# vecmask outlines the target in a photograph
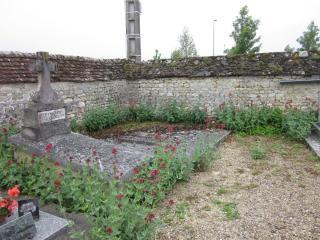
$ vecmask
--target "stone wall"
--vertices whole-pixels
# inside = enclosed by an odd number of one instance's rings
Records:
[[[132,101],[140,101],[155,105],[165,104],[165,102],[173,100],[184,103],[188,106],[198,105],[206,107],[210,112],[222,105],[229,104],[233,104],[237,106],[251,106],[255,105],[278,106],[282,108],[289,107],[318,109],[318,96],[320,92],[320,78],[318,83],[292,84],[281,84],[280,81],[287,80],[296,80],[300,79],[299,77],[277,76],[273,77],[269,76],[265,77],[261,76],[249,76],[245,77],[223,77],[219,78],[215,77],[201,78],[168,78],[152,80],[139,80],[132,83],[129,82],[130,96]]]
[[[51,85],[57,91],[59,95],[63,97],[68,107],[68,116],[71,118],[77,116],[81,117],[84,105],[86,109],[93,107],[108,106],[111,103],[123,103],[127,100],[126,80],[117,80],[117,81],[73,83],[74,82],[56,82]],[[22,109],[26,107],[32,93],[36,91],[37,87],[37,83],[16,83],[14,84],[0,84],[0,122],[4,122],[11,117],[21,120],[23,115]]]
[[[63,96],[70,109],[69,116],[81,115],[80,108],[86,105],[86,109],[101,106],[105,106],[113,102],[122,104],[129,101],[144,102],[157,106],[173,99],[185,103],[190,106],[198,104],[207,107],[210,111],[226,103],[233,103],[240,106],[265,104],[283,107],[290,106],[302,108],[311,107],[315,109],[318,108],[318,93],[320,89],[320,81],[286,84],[281,84],[280,81],[287,80],[300,80],[304,81],[320,79],[320,53],[311,53],[307,56],[301,56],[297,53],[292,54],[284,53],[266,53],[257,55],[226,57],[211,57],[184,59],[177,61],[165,60],[145,62],[138,64],[125,60],[105,60],[57,55],[51,55],[50,60],[58,64],[58,72],[52,76],[53,88],[57,90],[59,94]],[[13,53],[0,53],[0,123],[7,117],[11,116],[21,119],[22,110],[26,105],[32,92],[37,91],[36,74],[29,72],[29,67],[35,60],[35,54]]]

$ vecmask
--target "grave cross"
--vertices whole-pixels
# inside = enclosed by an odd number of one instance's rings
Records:
[[[51,86],[50,73],[56,71],[56,64],[53,63],[48,61],[49,57],[49,53],[47,52],[37,52],[36,55],[37,56],[36,63],[31,65],[30,69],[32,72],[36,72],[38,75],[39,91],[35,97],[37,99],[33,99],[36,101],[44,104],[48,104],[53,103],[56,99],[57,101],[57,95]]]

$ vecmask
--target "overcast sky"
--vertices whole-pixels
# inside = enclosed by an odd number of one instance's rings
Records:
[[[314,20],[316,24],[320,26],[320,0],[198,0],[194,1],[188,0],[141,0],[142,8],[141,22],[142,44],[142,59],[151,59],[156,49],[160,51],[163,57],[170,57],[171,52],[178,46],[177,38],[184,26],[188,27],[194,39],[199,55],[204,56],[212,55],[212,31],[213,19],[217,19],[215,26],[215,55],[222,55],[224,49],[232,46],[233,42],[229,36],[233,29],[232,24],[242,6],[248,5],[250,13],[253,17],[260,20],[259,35],[261,35],[263,52],[282,51],[287,44],[297,46],[296,40],[306,28],[310,21]],[[125,23],[124,0],[0,0],[0,51],[36,52],[41,50],[57,54],[85,56],[99,58],[126,58]]]

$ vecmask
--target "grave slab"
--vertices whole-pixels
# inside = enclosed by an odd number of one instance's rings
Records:
[[[123,174],[122,179],[129,179],[132,175],[132,170],[143,162],[152,159],[155,145],[157,142],[154,137],[155,133],[149,132],[139,132],[121,137],[115,140],[110,138],[103,140],[94,139],[87,136],[75,133],[54,136],[46,140],[36,142],[22,137],[20,134],[10,137],[9,141],[27,153],[45,154],[45,149],[47,144],[51,143],[53,147],[50,157],[53,161],[56,161],[65,166],[69,162],[71,157],[73,166],[80,166],[97,162],[101,170],[106,172],[111,177],[114,173],[114,163],[116,163],[118,172]],[[196,149],[197,145],[210,146],[214,147],[221,143],[231,132],[223,130],[193,130],[191,131],[182,131],[173,133],[166,141],[171,142],[179,140],[178,153],[180,149],[186,149],[187,156],[191,157]],[[116,149],[117,154],[113,154],[113,149]]]

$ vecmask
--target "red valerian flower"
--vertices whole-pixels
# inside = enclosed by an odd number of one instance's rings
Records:
[[[53,148],[53,144],[51,143],[50,143],[46,145],[45,150],[48,154],[49,153],[51,152]]]
[[[8,190],[8,195],[11,197],[18,197],[20,194],[19,186],[17,185],[11,189]]]
[[[93,149],[92,152],[93,156],[96,156],[97,154],[97,153],[96,149]]]
[[[167,166],[165,162],[164,162],[160,164],[160,168],[164,169],[165,167],[166,169],[166,165]]]
[[[58,162],[54,162],[54,166],[60,166],[60,163]]]
[[[121,201],[123,197],[123,194],[118,194],[117,197],[118,200]]]
[[[115,155],[119,152],[118,151],[117,148],[113,147],[112,150],[112,154]]]
[[[167,129],[168,133],[171,134],[174,132],[174,128],[171,126],[170,125]]]
[[[2,132],[6,134],[8,132],[8,128],[2,128]]]
[[[63,173],[59,173],[59,176],[63,177],[65,175]]]
[[[156,215],[153,213],[149,213],[146,218],[148,222],[153,222],[155,219]]]
[[[14,201],[11,201],[10,205],[6,208],[8,209],[10,216],[12,214],[17,207],[18,205],[17,201],[13,200]]]
[[[175,203],[173,199],[170,199],[168,202],[168,206],[173,206]]]
[[[135,167],[133,170],[133,172],[135,175],[139,173],[140,171],[138,167]]]
[[[151,176],[154,177],[158,175],[159,174],[159,170],[157,169],[155,169],[151,172]]]
[[[111,227],[107,227],[106,230],[107,233],[111,235],[113,232],[112,228]]]
[[[54,184],[57,189],[61,187],[61,180],[60,179],[56,179],[54,182]]]
[[[143,178],[139,178],[135,180],[137,181],[136,182],[141,184],[144,183],[144,179]]]
[[[160,132],[156,132],[154,136],[155,140],[161,140],[162,138],[162,137]]]

